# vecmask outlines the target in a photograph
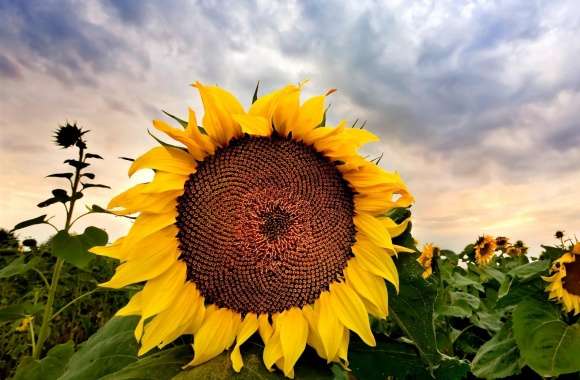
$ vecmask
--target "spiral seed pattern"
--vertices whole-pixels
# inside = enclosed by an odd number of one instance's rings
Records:
[[[566,276],[563,280],[563,287],[569,292],[576,295],[580,296],[580,256],[576,256],[576,260],[573,262],[564,264],[566,272]]]
[[[353,223],[353,193],[334,164],[305,144],[276,136],[268,137],[246,136],[233,141],[204,160],[186,182],[183,195],[179,198],[177,222],[181,254],[180,259],[186,263],[188,279],[195,283],[207,302],[243,313],[273,313],[313,303],[332,282],[340,279],[351,253],[355,230]]]

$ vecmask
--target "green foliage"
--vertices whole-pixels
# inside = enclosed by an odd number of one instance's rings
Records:
[[[507,323],[502,326],[501,330],[481,347],[474,358],[472,364],[472,371],[477,377],[489,379],[503,378],[517,374],[523,364],[515,339],[512,332],[511,323]]]
[[[522,355],[529,366],[544,377],[556,376],[561,374],[572,373],[580,371],[580,323],[567,324],[562,318],[560,310],[556,306],[532,300],[524,300],[515,309],[513,318],[514,332],[515,338]]]
[[[96,256],[87,251],[94,246],[104,245],[108,242],[108,237],[106,232],[98,228],[90,226],[86,228],[83,234],[79,235],[71,235],[66,231],[60,231],[51,239],[52,251],[54,255],[63,259],[67,262],[81,269],[86,269]]]
[[[25,358],[17,370],[13,380],[55,380],[59,378],[64,371],[63,363],[67,362],[74,352],[74,343],[70,341],[53,347],[42,360],[35,360],[31,358]]]

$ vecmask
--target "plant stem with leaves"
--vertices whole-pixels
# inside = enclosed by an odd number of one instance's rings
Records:
[[[56,292],[61,271],[65,261],[60,257],[58,257],[55,265],[49,290],[47,302],[46,302],[41,326],[36,344],[34,345],[33,356],[34,359],[39,359],[42,348],[48,336],[49,324],[53,316],[53,305]],[[70,228],[75,203],[78,198],[78,186],[80,182],[81,172],[81,165],[77,165],[75,169],[74,181],[72,183],[70,207],[67,208],[67,212],[64,231],[68,232]],[[84,149],[81,145],[79,148],[79,158],[77,162],[84,163]]]

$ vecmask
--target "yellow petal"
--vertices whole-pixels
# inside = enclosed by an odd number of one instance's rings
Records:
[[[318,316],[318,312],[313,309],[310,305],[305,305],[302,310],[305,318],[307,319],[309,327],[309,332],[307,342],[307,344],[314,348],[318,355],[323,358],[326,358],[326,354],[322,342],[321,338],[318,332],[318,322],[319,318]]]
[[[387,229],[381,222],[379,219],[369,214],[363,213],[358,213],[353,219],[355,225],[358,231],[364,234],[375,244],[380,247],[386,248],[394,250],[392,243],[391,238]]]
[[[254,116],[263,116],[270,124],[273,120],[274,114],[280,102],[292,94],[299,94],[300,88],[294,85],[290,85],[275,91],[263,96],[259,97],[251,106],[248,113]]]
[[[225,146],[234,137],[239,136],[240,132],[240,125],[233,119],[232,115],[237,114],[244,114],[243,108],[235,97],[228,92],[216,86],[205,86],[197,81],[194,85],[199,91],[204,107],[205,112],[203,121],[203,125],[208,135],[217,143],[221,146]]]
[[[127,305],[117,311],[115,315],[119,316],[140,315],[142,308],[141,300],[142,294],[142,290],[132,296]]]
[[[141,191],[147,194],[152,194],[165,192],[175,190],[179,190],[183,191],[185,182],[190,178],[186,175],[177,174],[162,172],[156,172],[153,181],[149,183],[145,184]]]
[[[340,359],[342,359],[345,363],[347,367],[348,365],[348,347],[349,343],[350,333],[348,329],[344,329],[338,355]]]
[[[190,317],[190,310],[195,308],[196,299],[191,298],[193,286],[191,283],[187,283],[184,287],[181,292],[167,309],[155,316],[145,327],[141,346],[138,355],[143,355],[155,347],[166,345],[185,332],[185,320]]]
[[[170,212],[175,210],[178,196],[183,193],[183,189],[169,191],[153,194],[147,194],[142,191],[147,188],[148,184],[140,184],[116,196],[110,201],[107,207],[110,211],[118,215],[128,215],[138,212],[142,212],[158,214]]]
[[[277,361],[283,357],[281,341],[280,340],[280,334],[279,330],[274,332],[267,342],[265,343],[265,347],[263,353],[263,360],[265,365],[267,369],[271,371],[273,366]]]
[[[258,328],[258,319],[255,313],[248,313],[241,324],[240,328],[237,334],[236,344],[230,355],[231,360],[233,369],[237,372],[239,372],[243,365],[243,360],[240,351],[240,346],[246,341],[255,333]]]
[[[194,110],[190,108],[188,111],[188,125],[185,131],[198,145],[205,153],[210,155],[214,153],[216,148],[215,142],[212,141],[211,137],[205,134],[202,134],[199,128]]]
[[[188,175],[194,172],[196,168],[195,158],[183,150],[176,148],[160,146],[152,149],[134,161],[129,170],[129,176],[132,176],[136,171],[147,168],[177,174]]]
[[[242,114],[238,114],[233,116],[236,121],[240,124],[242,132],[250,135],[257,136],[270,136],[272,132],[272,127],[264,117],[260,116],[255,116]]]
[[[317,302],[319,303],[318,307],[319,313],[317,328],[324,350],[326,358],[330,361],[337,355],[342,335],[337,333],[343,329],[343,326],[338,319],[332,307],[329,293],[325,291],[321,293]]]
[[[383,218],[379,218],[383,224],[387,229],[388,230],[391,237],[396,237],[401,235],[407,228],[410,221],[410,217],[406,219],[402,222],[400,224],[396,224],[393,220],[387,217]]]
[[[357,237],[357,240],[352,247],[352,251],[358,260],[358,263],[365,269],[370,272],[386,279],[394,285],[398,292],[399,283],[398,272],[395,264],[392,258],[385,249],[380,248],[370,241]]]
[[[307,321],[304,317],[301,310],[296,307],[294,307],[281,313],[279,317],[279,324],[281,345],[284,358],[284,366],[283,370],[286,376],[290,375],[296,362],[304,350],[305,348],[308,335],[308,325]]]
[[[162,214],[140,214],[134,223],[125,239],[125,244],[128,246],[132,246],[135,242],[144,238],[153,233],[161,230],[175,223],[176,211]]]
[[[156,129],[164,133],[168,136],[181,143],[187,148],[188,152],[192,155],[195,160],[200,161],[204,159],[205,155],[203,148],[199,146],[197,142],[191,138],[187,132],[182,129],[178,129],[171,126],[167,123],[161,120],[154,120],[153,124]]]
[[[344,283],[339,283],[335,282],[330,285],[331,304],[339,320],[348,328],[353,331],[369,346],[375,346],[376,344],[374,337],[371,331],[367,311],[363,303],[354,290]]]
[[[110,245],[106,246],[96,246],[89,249],[89,252],[93,253],[97,255],[109,257],[114,258],[120,260],[125,260],[126,256],[126,252],[123,248],[123,243],[126,238],[122,237]]]
[[[160,275],[176,263],[180,253],[176,246],[169,245],[151,253],[146,256],[125,262],[117,267],[114,276],[108,281],[98,286],[118,289],[128,285],[152,279]]]
[[[299,105],[300,89],[295,89],[287,93],[280,97],[276,105],[273,117],[273,124],[279,134],[283,136],[287,136],[299,113],[300,106]]]
[[[235,338],[236,330],[236,318],[240,319],[238,314],[226,308],[220,308],[210,314],[195,336],[193,345],[194,353],[194,357],[192,361],[188,363],[185,367],[195,366],[205,362],[215,357],[225,350],[230,342]]]
[[[258,328],[260,336],[265,345],[268,342],[271,337],[273,333],[273,328],[269,322],[269,318],[267,314],[260,314],[258,317],[259,326]]]
[[[300,108],[298,117],[292,125],[290,130],[293,134],[293,138],[301,140],[306,134],[321,124],[324,113],[324,106],[325,96],[316,96],[307,100]]]
[[[142,302],[143,310],[142,315],[144,319],[157,314],[166,309],[181,292],[185,284],[186,274],[186,265],[179,261],[168,270],[161,275],[147,282],[144,287],[142,293]]]
[[[363,269],[359,263],[359,257],[354,257],[349,260],[348,265],[345,269],[345,276],[348,284],[362,297],[368,301],[373,305],[373,308],[368,310],[378,318],[386,318],[388,311],[388,293],[383,279]]]

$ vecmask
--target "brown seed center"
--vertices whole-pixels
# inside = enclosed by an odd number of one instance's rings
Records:
[[[313,303],[332,282],[341,278],[343,270],[351,256],[351,247],[354,241],[353,206],[352,192],[334,164],[305,144],[276,136],[269,138],[247,136],[233,141],[199,164],[196,173],[191,175],[178,202],[177,226],[182,260],[187,264],[188,279],[194,282],[208,302],[240,312],[273,313]]]
[[[580,296],[580,255],[576,255],[576,260],[573,262],[564,264],[566,269],[566,276],[563,280],[563,287],[569,292],[578,296]]]

